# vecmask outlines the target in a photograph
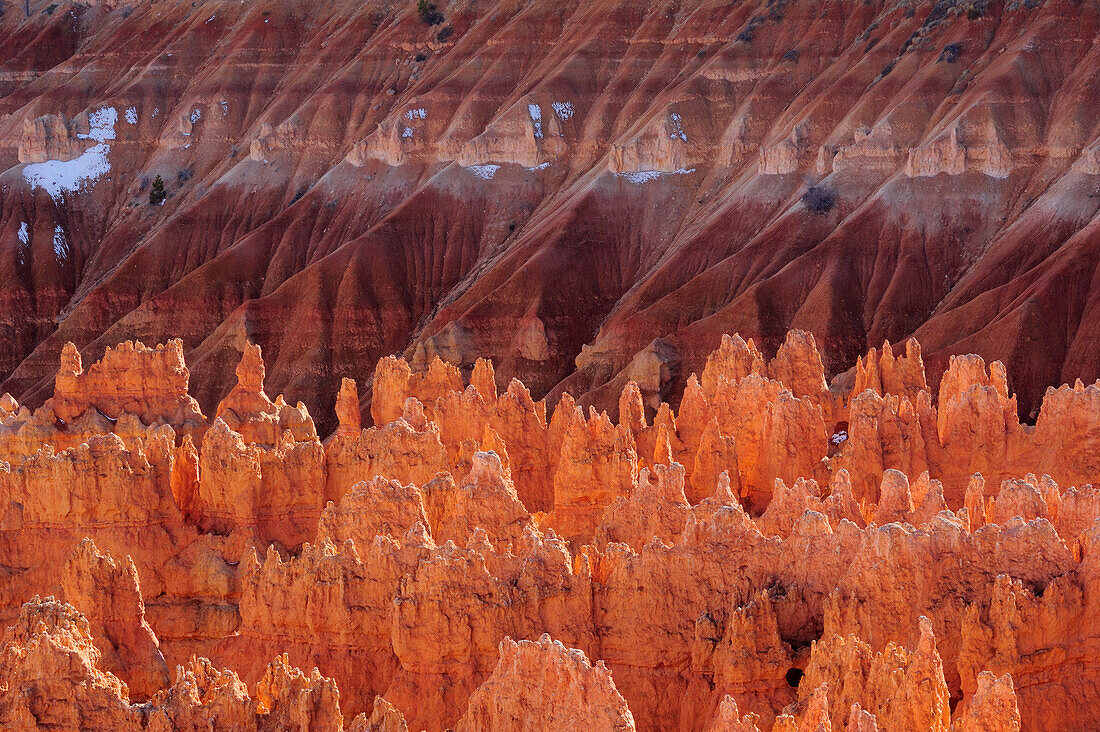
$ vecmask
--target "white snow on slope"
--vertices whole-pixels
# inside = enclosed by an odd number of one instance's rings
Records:
[[[69,254],[69,246],[66,240],[62,227],[58,223],[55,227],[53,239],[53,247],[56,259],[60,265]]]
[[[108,154],[110,150],[109,140],[114,140],[116,136],[115,129],[118,119],[117,110],[112,107],[103,107],[89,115],[89,134],[78,134],[78,138],[94,140],[97,144],[86,150],[78,157],[69,161],[53,160],[29,164],[24,167],[23,177],[33,187],[41,188],[57,201],[65,193],[75,193],[111,170]]]
[[[688,139],[686,134],[683,129],[681,115],[672,112],[669,116],[671,124],[672,130],[670,134],[670,139],[679,139],[686,142]]]
[[[542,127],[542,115],[540,106],[536,104],[529,104],[528,109],[534,128],[534,136],[539,139],[543,138]]]
[[[474,165],[468,166],[465,168],[478,177],[487,180],[491,180],[502,166],[493,164],[483,164],[481,165]]]
[[[558,101],[551,104],[555,112],[563,122],[568,120],[574,115],[575,111],[573,104],[569,102],[562,102]]]
[[[652,170],[630,172],[618,173],[617,176],[626,179],[629,183],[639,184],[653,181],[663,176],[672,175],[683,175],[695,172],[694,168],[690,169],[681,169],[669,172]]]

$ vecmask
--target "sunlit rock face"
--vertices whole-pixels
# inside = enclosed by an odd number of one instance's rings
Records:
[[[0,730],[679,730],[684,732],[1100,729],[1100,364],[1095,355],[1100,165],[1095,2],[592,0],[241,2],[5,0],[0,13]]]
[[[308,409],[322,438],[335,432],[342,377],[359,381],[361,419],[375,415],[370,377],[379,358],[400,353],[419,371],[438,357],[467,379],[478,358],[492,358],[502,390],[515,377],[553,408],[563,393],[616,417],[618,395],[633,380],[650,417],[662,401],[675,405],[727,330],[753,338],[761,357],[776,359],[789,329],[812,333],[828,380],[848,374],[869,348],[920,337],[933,389],[952,355],[975,353],[1011,372],[1019,416],[1034,422],[1048,386],[1100,377],[1094,346],[1100,141],[1095,120],[1094,9],[1086,2],[888,2],[856,0],[730,2],[439,0],[431,13],[418,14],[416,2],[247,3],[6,1],[0,26],[0,388],[33,410],[45,402],[66,341],[90,364],[120,342],[179,343],[193,369],[189,392],[206,415],[217,417],[245,341],[257,341],[267,357],[266,388]],[[787,383],[793,395],[821,407],[830,435],[835,423],[818,387],[785,368],[760,375]],[[539,510],[549,511],[552,476],[543,470]],[[906,377],[887,363],[867,383]],[[168,196],[159,206],[148,202],[157,175]],[[178,430],[191,408],[162,415]],[[58,406],[80,407],[79,389]],[[689,498],[704,491],[688,480]]]
[[[1100,724],[1091,659],[1100,645],[1095,599],[1100,578],[1100,495],[1096,491],[1100,384],[1050,389],[1035,427],[1020,424],[1008,369],[969,354],[952,360],[933,400],[919,345],[885,346],[860,357],[852,382],[861,394],[827,383],[815,338],[796,330],[770,360],[750,338],[724,337],[689,382],[678,410],[661,401],[650,416],[641,387],[631,380],[617,396],[618,420],[564,396],[552,412],[517,380],[500,392],[492,363],[480,359],[469,376],[437,359],[422,367],[391,356],[376,364],[374,426],[363,427],[356,381],[342,382],[335,435],[321,443],[308,408],[268,396],[263,352],[246,340],[238,354],[237,381],[209,420],[188,394],[190,369],[177,345],[122,344],[85,369],[74,347],[64,347],[53,396],[34,412],[6,394],[0,407],[0,549],[5,560],[0,596],[0,725],[7,729],[474,730],[825,730],[1000,730],[1087,729]]]

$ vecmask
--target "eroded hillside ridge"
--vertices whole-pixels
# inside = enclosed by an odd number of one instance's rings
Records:
[[[120,341],[181,339],[189,362],[200,365],[191,392],[208,414],[231,387],[235,357],[248,339],[266,349],[273,388],[309,405],[324,436],[335,428],[333,406],[343,375],[365,384],[377,359],[398,352],[422,369],[437,355],[468,373],[479,356],[553,403],[563,391],[612,414],[622,386],[633,379],[649,405],[677,400],[723,332],[736,329],[773,357],[789,328],[815,333],[829,377],[847,371],[870,346],[919,337],[936,380],[952,354],[977,353],[1013,372],[1021,416],[1034,417],[1048,385],[1100,376],[1095,350],[1100,166],[1098,6],[1095,0],[645,0],[436,0],[436,10],[418,14],[416,0],[95,1],[4,0],[0,30],[0,388],[34,407],[46,400],[62,344],[72,340],[89,362]],[[148,204],[158,174],[168,195],[162,206]]]
[[[1100,454],[1100,383],[1050,388],[1035,426],[1021,425],[1002,364],[967,355],[952,360],[933,402],[917,341],[872,351],[858,361],[851,394],[828,390],[814,337],[793,330],[772,360],[740,336],[725,336],[698,376],[690,375],[681,407],[649,407],[633,381],[620,392],[617,422],[564,396],[552,414],[516,379],[504,386],[490,361],[479,358],[469,378],[437,358],[423,371],[394,356],[379,360],[373,376],[372,427],[363,428],[356,381],[344,379],[337,401],[338,430],[322,444],[306,406],[267,397],[261,348],[246,343],[236,370],[237,384],[208,418],[188,394],[191,375],[178,340],[154,347],[126,341],[86,368],[73,347],[65,347],[52,398],[33,412],[6,394],[0,401],[0,625],[0,725],[5,728],[196,729],[402,729],[959,730],[1089,728],[1100,723],[1095,658],[1100,641],[1100,502],[1095,455]]]

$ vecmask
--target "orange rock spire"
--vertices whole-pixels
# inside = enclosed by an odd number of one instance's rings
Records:
[[[725,338],[699,378],[689,376],[680,408],[649,408],[636,384],[623,382],[618,422],[563,395],[552,415],[518,380],[499,393],[491,363],[480,360],[469,377],[436,359],[422,372],[395,358],[383,359],[374,375],[373,427],[362,428],[356,384],[345,379],[336,406],[339,427],[322,445],[307,409],[265,396],[261,352],[250,344],[211,425],[193,410],[177,348],[122,345],[85,370],[75,348],[66,349],[54,399],[33,413],[7,398],[0,407],[0,552],[8,571],[0,592],[0,725],[19,729],[31,719],[104,728],[383,729],[563,728],[748,730],[1039,730],[1053,720],[1069,729],[1100,724],[1087,660],[1100,640],[1096,600],[1100,586],[1100,479],[1091,460],[1100,387],[1050,389],[1035,428],[1019,423],[1004,368],[961,356],[951,363],[936,399],[928,392],[916,343],[901,357],[872,354],[862,363],[857,396],[827,384],[813,338],[794,332],[769,363],[748,340]],[[847,439],[828,440],[835,424],[847,424]]]

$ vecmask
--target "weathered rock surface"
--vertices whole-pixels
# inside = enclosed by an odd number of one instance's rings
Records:
[[[951,355],[974,352],[1014,373],[1019,412],[1031,417],[1051,384],[1100,376],[1095,350],[1099,131],[1094,117],[1096,8],[1088,2],[813,0],[731,2],[438,0],[434,25],[419,17],[415,2],[250,3],[5,0],[0,27],[0,388],[35,410],[49,395],[57,358],[71,341],[89,363],[119,342],[179,340],[193,367],[193,394],[208,416],[233,386],[232,364],[249,338],[268,353],[269,389],[308,406],[324,436],[337,427],[334,404],[345,376],[367,385],[378,358],[401,352],[420,367],[437,356],[465,375],[483,355],[495,359],[502,388],[515,376],[553,406],[563,391],[612,415],[624,383],[636,381],[650,409],[678,397],[726,330],[739,330],[768,359],[778,356],[788,329],[812,331],[829,379],[852,368],[869,347],[920,337],[934,384]],[[821,383],[772,369],[762,373],[817,403]],[[169,194],[162,206],[149,205],[149,185],[159,174]],[[361,410],[375,415],[372,392],[363,388]],[[887,363],[866,384],[893,379]]]
[[[191,661],[186,668],[178,666],[176,682],[144,704],[131,704],[126,685],[112,674],[99,668],[100,656],[84,617],[68,604],[36,598],[24,605],[15,624],[5,632],[0,657],[0,721],[6,729],[87,729],[137,731],[230,729],[270,732],[277,730],[341,730],[342,722],[335,683],[314,671],[312,677],[286,665],[285,657],[274,660],[255,690],[254,700],[232,672],[215,670],[205,659]]]
[[[132,698],[146,699],[168,685],[168,669],[156,638],[145,617],[145,607],[133,561],[119,562],[109,554],[100,553],[91,539],[85,539],[66,564],[60,583],[60,599],[84,611],[97,649],[103,654],[99,665],[125,680]]]
[[[1020,423],[1005,368],[970,356],[953,359],[933,400],[919,347],[911,341],[903,357],[871,352],[853,374],[861,394],[828,385],[814,338],[793,332],[771,360],[750,340],[727,337],[688,384],[678,410],[662,401],[651,411],[641,383],[626,379],[617,400],[618,420],[564,395],[553,413],[516,380],[499,392],[492,364],[481,359],[467,375],[438,359],[383,359],[375,370],[374,426],[364,427],[357,383],[342,383],[336,433],[322,444],[308,409],[265,396],[262,352],[248,344],[241,351],[237,382],[210,423],[187,395],[186,368],[178,349],[124,345],[84,372],[67,352],[55,397],[33,413],[10,397],[0,400],[0,519],[0,726],[148,730],[229,728],[249,730],[640,729],[798,731],[1089,729],[1100,723],[1095,656],[1100,650],[1100,467],[1096,466],[1100,385],[1051,388],[1034,427]],[[61,404],[112,419],[45,420]],[[100,388],[103,373],[120,383]]]
[[[568,648],[544,634],[536,641],[514,641],[507,637],[500,644],[500,657],[496,668],[471,698],[466,712],[456,727],[456,732],[472,732],[491,729],[500,731],[597,729],[624,732],[635,729],[634,721],[625,701],[616,689],[610,673],[601,661],[592,666],[582,650]]]

